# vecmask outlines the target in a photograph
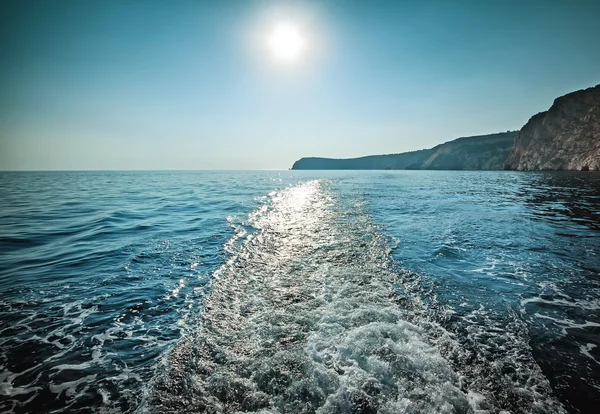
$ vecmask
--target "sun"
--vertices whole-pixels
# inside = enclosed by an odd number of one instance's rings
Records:
[[[268,39],[268,46],[274,58],[280,61],[289,62],[295,61],[300,57],[306,46],[306,42],[297,26],[288,22],[281,22],[275,25]]]

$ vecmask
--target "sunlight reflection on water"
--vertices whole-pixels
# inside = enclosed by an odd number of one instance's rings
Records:
[[[593,412],[600,398],[598,316],[600,297],[599,239],[600,179],[593,174],[526,174],[506,172],[289,172],[208,172],[0,173],[0,411],[129,412],[137,410],[144,394],[146,411],[238,410],[282,412],[457,411],[563,412],[556,398],[570,411]]]

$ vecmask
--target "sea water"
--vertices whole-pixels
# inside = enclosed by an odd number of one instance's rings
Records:
[[[181,412],[342,413],[595,413],[600,403],[600,175],[593,173],[549,173],[426,171],[273,171],[255,172],[199,171],[193,172],[0,172],[0,412],[96,412],[177,413]]]

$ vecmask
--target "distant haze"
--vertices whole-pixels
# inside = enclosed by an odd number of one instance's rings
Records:
[[[600,1],[457,1],[453,2],[333,1],[323,2],[63,1],[4,1],[0,10],[0,170],[93,169],[288,169],[297,158],[308,156],[345,158],[374,154],[396,153],[432,147],[452,138],[520,129],[532,114],[548,109],[557,96],[600,83]],[[280,64],[271,58],[265,41],[271,28],[279,22],[292,23],[301,33],[304,50],[294,63]]]

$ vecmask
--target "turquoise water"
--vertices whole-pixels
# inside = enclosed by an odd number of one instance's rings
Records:
[[[330,413],[361,412],[522,413],[596,412],[600,397],[600,176],[593,173],[439,172],[413,171],[365,172],[270,171],[266,172],[94,172],[0,173],[0,412],[309,412]]]

